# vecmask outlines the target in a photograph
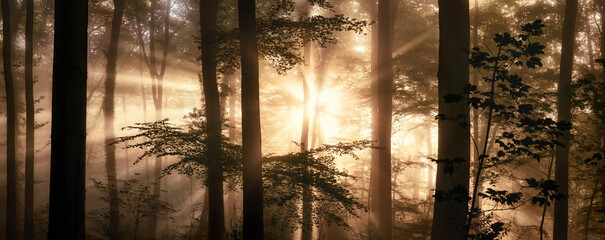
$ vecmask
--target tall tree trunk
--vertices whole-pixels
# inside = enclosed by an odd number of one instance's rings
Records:
[[[474,170],[478,169],[480,164],[479,156],[481,153],[479,152],[480,146],[484,145],[481,141],[487,141],[488,136],[484,137],[487,139],[481,139],[480,136],[481,135],[479,130],[480,120],[481,116],[480,116],[478,108],[473,108],[472,113],[473,139],[474,137],[471,152],[473,152]],[[472,47],[479,47],[478,43],[479,41],[478,29],[479,27],[479,5],[478,0],[475,0],[473,12],[474,16],[473,33],[473,40]],[[472,69],[472,75],[471,84],[478,87],[479,83],[479,69]],[[474,204],[475,208],[480,209],[482,208],[482,203],[481,198],[477,197]],[[478,192],[482,189],[481,185],[484,181],[479,181]],[[477,215],[475,222],[481,221],[481,217]]]
[[[228,78],[228,86],[229,90],[228,107],[229,111],[228,120],[229,125],[228,134],[229,142],[237,145],[236,134],[236,120],[235,116],[236,106],[236,93],[235,89],[236,81],[234,74],[230,74]],[[225,213],[228,225],[228,231],[231,231],[234,226],[234,222],[238,219],[234,219],[234,215],[237,209],[235,209],[238,197],[237,190],[232,189],[228,189],[225,209]]]
[[[370,37],[371,45],[370,74],[371,87],[370,91],[371,123],[371,139],[372,143],[371,156],[369,196],[370,213],[368,225],[368,236],[372,239],[377,239],[376,218],[374,212],[379,208],[379,202],[374,200],[378,197],[378,168],[379,164],[378,135],[379,130],[378,127],[378,92],[377,88],[378,78],[378,66],[377,62],[378,42],[378,24],[373,24],[371,27],[371,33]],[[377,10],[377,0],[369,0],[369,13],[372,20],[377,20],[378,15]]]
[[[6,239],[15,239],[17,235],[17,224],[16,220],[17,212],[17,208],[16,204],[17,198],[17,178],[16,155],[16,103],[15,92],[12,71],[12,55],[13,45],[11,27],[11,5],[8,0],[2,0],[1,4],[2,8],[3,24],[3,62],[7,110],[7,182]]]
[[[55,4],[55,28],[53,72],[52,102],[51,145],[51,167],[49,209],[48,240],[84,240],[85,200],[85,165],[86,113],[87,63],[87,40],[88,6],[86,1],[74,0],[57,0]]]
[[[586,26],[587,47],[588,55],[587,53],[589,68],[592,72],[593,71],[595,70],[594,57],[594,50],[592,36],[592,32],[591,27],[589,22],[587,25]],[[586,17],[589,19],[590,19],[590,17]],[[590,20],[588,20],[586,21],[590,22]],[[587,4],[587,1],[584,3]]]
[[[107,178],[109,209],[109,226],[108,230],[109,238],[113,240],[119,238],[118,231],[120,214],[119,207],[120,200],[118,194],[116,166],[115,145],[111,143],[115,137],[114,129],[115,113],[115,96],[117,56],[119,45],[119,37],[122,23],[124,6],[124,0],[114,0],[114,13],[112,21],[109,46],[107,54],[106,79],[105,84],[104,106],[105,134],[105,149],[106,159],[105,163]]]
[[[392,114],[392,96],[393,74],[391,59],[392,59],[390,26],[391,16],[390,0],[378,0],[378,38],[377,61],[378,127],[378,165],[376,198],[372,201],[379,205],[374,211],[378,233],[378,239],[382,240],[384,239],[388,240],[392,239],[391,186],[391,136]]]
[[[605,169],[605,161],[601,161],[601,164],[598,165],[600,170],[598,174],[599,176],[601,195],[601,210],[605,213],[605,171],[602,170]],[[601,139],[602,149],[605,149],[605,111],[602,111],[601,127]],[[601,58],[605,60],[605,29],[601,27],[601,38],[600,40]],[[601,16],[605,16],[605,1],[600,0],[601,6]],[[602,88],[601,99],[601,103],[605,103],[605,88]],[[603,76],[602,83],[604,87],[605,85],[605,66],[602,70],[603,72]],[[604,26],[605,22],[605,18],[601,17],[601,26]]]
[[[220,100],[216,75],[217,65],[216,57],[218,48],[217,40],[218,36],[217,31],[217,20],[218,0],[205,0],[200,2],[201,49],[202,59],[203,90],[204,92],[206,117],[207,121],[207,142],[208,176],[207,181],[209,200],[209,210],[208,239],[215,239],[220,240],[225,239],[225,228],[224,213],[223,190],[222,167],[221,163],[222,153],[221,149],[222,135],[221,131],[222,119]]]
[[[240,50],[241,58],[241,84],[242,94],[241,98],[242,120],[242,143],[243,165],[243,240],[259,240],[264,239],[262,171],[261,124],[260,120],[259,97],[259,72],[257,38],[256,33],[255,0],[238,0],[238,5]]]
[[[34,118],[35,110],[33,92],[33,31],[34,5],[33,0],[26,0],[26,13],[25,40],[26,44],[25,49],[25,90],[26,112],[26,148],[25,171],[25,205],[24,228],[24,240],[33,240],[34,224],[34,141],[34,127],[35,123]]]
[[[300,139],[300,151],[305,152],[309,150],[309,133],[311,102],[311,95],[309,83],[312,69],[311,62],[311,43],[307,43],[304,47],[305,70],[303,76],[303,115]],[[312,208],[312,187],[308,186],[303,186],[302,193],[302,229],[301,240],[311,240],[313,233]]]
[[[562,49],[559,81],[558,86],[558,96],[557,105],[558,121],[562,121],[571,122],[571,88],[570,90],[573,66],[576,18],[577,10],[577,0],[566,0],[565,14],[563,26]],[[554,212],[554,221],[553,240],[562,240],[567,239],[568,235],[568,175],[568,166],[570,139],[570,134],[568,129],[557,139],[564,147],[556,146],[555,181],[559,187],[557,191],[565,197],[555,201]]]
[[[195,239],[211,239],[209,238],[208,237],[208,227],[209,203],[209,194],[208,189],[207,187],[204,195],[204,199],[202,207],[202,212],[200,213],[198,221],[199,221],[198,226],[196,230],[194,235]]]
[[[463,87],[469,83],[468,58],[467,53],[470,42],[469,3],[464,0],[439,0],[439,60],[438,79],[439,113],[447,118],[462,116],[462,119],[453,120],[439,119],[438,126],[438,158],[441,162],[437,163],[436,194],[461,192],[459,193],[468,197],[470,154],[470,133],[468,128],[462,127],[461,121],[467,127],[469,111],[464,101],[453,103],[444,102],[444,96],[450,94],[463,95]],[[468,205],[466,201],[456,201],[452,199],[447,199],[440,201],[435,200],[431,239],[436,240],[446,239],[450,240],[466,239],[466,225]],[[444,171],[447,164],[445,161],[456,161],[454,172],[449,174]]]

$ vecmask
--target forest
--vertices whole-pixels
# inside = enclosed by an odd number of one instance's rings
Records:
[[[430,239],[434,240],[549,239],[605,240],[605,0],[134,0],[0,0],[2,59],[0,93],[0,240],[81,240],[85,239],[134,240],[235,240]]]

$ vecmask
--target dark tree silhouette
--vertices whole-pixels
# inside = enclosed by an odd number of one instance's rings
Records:
[[[84,239],[85,201],[85,155],[86,121],[87,53],[87,40],[88,6],[86,1],[72,0],[57,0],[55,4],[55,28],[52,100],[51,153],[51,165],[48,240],[79,240]]]
[[[238,0],[238,4],[240,52],[241,58],[241,84],[242,94],[241,98],[242,120],[242,143],[243,165],[243,238],[246,240],[260,240],[264,238],[263,209],[262,168],[261,131],[259,99],[259,75],[258,52],[256,29],[255,6],[256,0]]]
[[[562,121],[571,122],[571,81],[573,66],[576,18],[577,12],[577,0],[567,0],[566,3],[563,27],[560,73],[558,87],[557,109],[558,117],[557,121]],[[557,140],[564,146],[556,146],[555,181],[559,187],[557,191],[565,197],[555,201],[554,214],[553,239],[558,240],[562,240],[567,239],[568,231],[568,212],[569,158],[569,150],[570,138],[569,129],[563,130],[563,134]]]
[[[467,52],[470,44],[469,2],[462,0],[439,0],[439,58],[438,81],[439,102],[438,143],[438,162],[435,195],[449,194],[456,197],[435,201],[431,238],[435,240],[446,239],[454,240],[459,239],[466,239],[465,232],[468,205],[467,204],[469,180],[470,136],[468,120],[469,109],[463,101],[446,103],[444,96],[450,94],[463,95],[463,88],[469,83],[468,60]],[[445,171],[448,164],[456,166],[453,172]]]
[[[601,161],[600,167],[601,171],[599,171],[600,191],[603,193],[605,193],[605,171],[601,170],[605,168],[605,161]],[[600,45],[601,47],[601,58],[605,60],[605,31],[601,31]],[[601,135],[602,146],[605,150],[605,119],[601,119],[602,130]],[[601,16],[605,16],[605,1],[599,1],[601,9]],[[605,194],[604,194],[602,194],[601,199],[602,204],[600,209],[605,212]],[[605,104],[605,86],[603,89],[602,87],[601,102]],[[601,26],[605,26],[605,22],[605,18],[601,18]],[[602,84],[605,84],[605,74],[603,74]],[[603,73],[605,73],[605,67],[603,67]]]
[[[200,1],[201,50],[202,58],[202,81],[205,104],[205,114],[207,122],[207,144],[208,150],[206,151],[208,162],[207,166],[208,168],[207,183],[208,189],[208,239],[215,239],[220,240],[225,239],[225,226],[224,213],[223,190],[222,149],[221,151],[222,133],[222,118],[220,100],[217,79],[217,59],[216,59],[218,48],[217,35],[217,13],[219,0]]]
[[[34,0],[29,0],[25,1],[26,7],[25,46],[25,90],[26,112],[26,148],[25,171],[25,199],[24,232],[24,240],[33,240],[34,224],[34,133],[35,121],[34,117],[35,111],[33,92],[34,81],[33,80],[33,32],[34,10]]]
[[[7,111],[7,159],[7,188],[6,235],[6,239],[15,239],[17,228],[16,218],[17,204],[17,179],[16,156],[16,113],[15,92],[12,71],[12,61],[13,39],[11,29],[11,5],[8,0],[4,0],[1,2],[3,21],[3,61]]]

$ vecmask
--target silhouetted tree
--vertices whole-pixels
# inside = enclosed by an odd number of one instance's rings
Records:
[[[51,155],[51,167],[48,240],[84,240],[85,200],[85,155],[86,121],[87,53],[87,40],[88,6],[86,1],[72,0],[57,0],[55,4],[55,33],[52,98]]]
[[[33,240],[34,236],[34,134],[35,122],[34,118],[35,110],[33,92],[34,81],[33,78],[33,32],[34,10],[34,0],[28,0],[25,2],[26,6],[25,43],[25,90],[26,112],[26,148],[25,171],[25,200],[24,231],[24,240]]]
[[[243,165],[243,236],[244,240],[260,240],[264,238],[263,221],[263,206],[262,169],[261,131],[259,97],[259,76],[258,53],[255,12],[256,6],[256,0],[238,0],[239,32],[241,63],[241,84],[242,94],[241,98],[242,120],[242,143]]]
[[[562,121],[571,122],[571,81],[573,66],[576,18],[577,12],[577,0],[566,0],[565,15],[563,25],[560,76],[559,76],[557,105],[558,121]],[[563,135],[557,140],[564,146],[556,146],[555,181],[559,187],[557,191],[565,197],[555,201],[553,239],[558,240],[563,240],[568,238],[568,202],[569,168],[569,152],[570,140],[569,129],[563,131]]]
[[[7,198],[6,233],[6,239],[16,239],[17,225],[17,207],[16,203],[17,199],[17,178],[16,155],[16,103],[15,90],[12,72],[12,62],[13,40],[11,29],[11,8],[13,7],[8,0],[3,0],[1,3],[2,10],[3,32],[3,65],[6,96],[7,112],[7,143]]]
[[[449,239],[453,240],[460,239],[466,239],[465,232],[468,205],[467,204],[469,180],[470,137],[468,117],[470,111],[463,101],[451,103],[446,102],[445,96],[449,94],[463,95],[463,88],[469,83],[468,58],[467,52],[470,44],[469,1],[459,0],[439,0],[439,59],[438,82],[439,101],[438,160],[435,195],[446,194],[452,194],[456,197],[445,199],[439,199],[435,201],[431,236],[432,240]],[[448,165],[454,165],[454,171],[446,171]]]
[[[222,135],[222,118],[220,100],[217,78],[217,59],[216,59],[218,48],[217,15],[219,0],[206,0],[200,2],[201,49],[202,67],[202,81],[204,95],[205,113],[207,124],[207,166],[208,170],[206,183],[208,188],[208,206],[209,210],[208,215],[208,238],[220,240],[225,238],[224,202],[223,201],[223,176],[222,164],[223,158],[221,149]]]

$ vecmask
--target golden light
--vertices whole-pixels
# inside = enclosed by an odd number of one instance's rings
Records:
[[[365,53],[366,51],[366,50],[365,46],[364,46],[358,45],[360,46],[355,46],[354,49],[355,51],[361,53]]]

